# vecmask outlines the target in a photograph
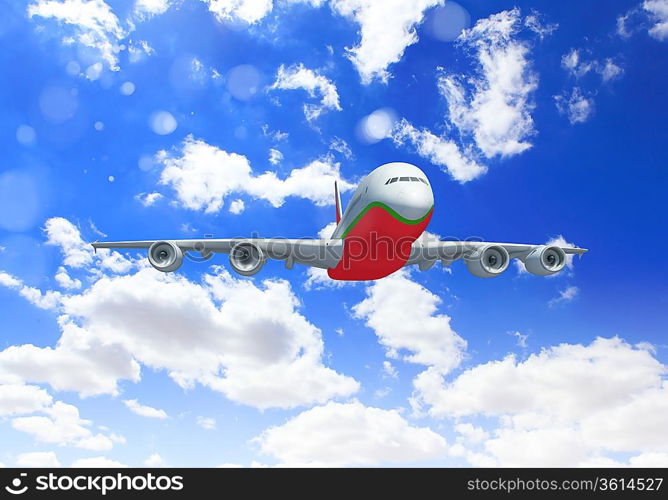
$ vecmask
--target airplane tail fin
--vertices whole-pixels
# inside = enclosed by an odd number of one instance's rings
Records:
[[[339,223],[342,217],[342,208],[340,194],[337,181],[335,181],[335,187],[334,185],[335,190],[336,220],[337,225]]]

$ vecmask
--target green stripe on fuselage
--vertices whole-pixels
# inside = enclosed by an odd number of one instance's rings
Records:
[[[412,220],[402,216],[396,211],[389,206],[381,202],[376,201],[367,205],[355,218],[343,233],[341,238],[345,238],[359,221],[364,217],[368,211],[375,207],[380,207],[390,214],[395,219],[405,224],[412,225],[418,224],[424,221],[432,210],[433,206],[420,218]]]

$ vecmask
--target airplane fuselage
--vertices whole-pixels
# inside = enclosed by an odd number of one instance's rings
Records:
[[[382,278],[396,271],[405,265],[410,255],[413,243],[425,230],[433,214],[434,204],[433,192],[426,176],[422,170],[415,166],[407,163],[396,162],[382,165],[371,172],[358,186],[341,220],[332,234],[332,238],[342,238],[344,242],[343,256],[336,267],[328,269],[329,277],[336,280],[369,280]]]

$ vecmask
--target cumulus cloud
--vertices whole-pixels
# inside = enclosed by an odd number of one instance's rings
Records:
[[[259,286],[248,280],[235,279],[221,268],[214,268],[214,275],[204,275],[202,283],[195,283],[177,275],[166,275],[144,267],[133,275],[103,276],[87,290],[61,298],[60,337],[55,347],[38,347],[30,344],[11,346],[0,352],[0,380],[15,384],[27,381],[47,383],[58,390],[74,390],[85,396],[104,393],[117,394],[119,380],[140,381],[140,365],[167,372],[183,388],[199,383],[221,392],[232,400],[261,408],[290,407],[316,402],[323,402],[337,396],[348,396],[358,390],[360,384],[322,364],[323,344],[320,330],[298,312],[299,303],[288,282],[281,280],[266,280]],[[16,424],[46,437],[50,424],[61,412]],[[140,405],[129,404],[139,410]]]
[[[425,11],[431,7],[443,4],[443,0],[417,0],[409,2],[402,0],[386,0],[382,2],[371,0],[331,0],[330,5],[334,11],[358,24],[361,38],[358,44],[351,48],[347,48],[348,56],[355,66],[364,84],[368,84],[376,79],[386,83],[390,75],[388,69],[390,65],[399,61],[403,55],[406,48],[419,40],[415,29],[423,20]]]
[[[140,404],[136,399],[132,399],[123,401],[126,407],[136,414],[148,418],[164,419],[168,418],[167,413],[163,410]]]
[[[81,280],[71,278],[67,270],[64,266],[60,266],[57,271],[55,278],[58,284],[63,288],[67,290],[73,290],[80,289],[82,285]]]
[[[22,281],[0,270],[0,286],[15,290],[23,297],[38,308],[48,310],[56,310],[59,306],[61,298],[61,293],[56,291],[48,291],[44,292],[34,287],[25,285]]]
[[[437,312],[441,299],[421,285],[410,279],[407,271],[402,270],[367,287],[365,299],[352,308],[355,317],[365,320],[366,325],[375,331],[381,345],[385,347],[388,356],[392,358],[401,358],[406,361],[430,366],[445,374],[461,363],[466,347],[466,342],[451,328],[449,316]]]
[[[236,199],[231,202],[229,206],[229,212],[233,214],[237,215],[241,213],[245,210],[245,205],[244,201],[240,199]]]
[[[668,0],[646,0],[642,3],[642,7],[649,15],[652,25],[649,30],[649,34],[656,39],[662,41],[668,40]]]
[[[164,459],[158,454],[157,453],[153,453],[143,462],[146,467],[150,467],[154,468],[159,467],[164,467],[165,465]]]
[[[135,16],[142,20],[165,13],[171,7],[171,0],[135,0],[134,11]]]
[[[437,418],[457,418],[460,422],[467,417],[484,416],[497,419],[497,426],[479,448],[469,446],[465,456],[473,465],[532,466],[569,466],[590,464],[592,460],[606,459],[606,453],[666,453],[668,445],[661,416],[668,410],[668,382],[664,379],[668,369],[657,360],[651,347],[645,344],[633,346],[618,338],[597,338],[590,345],[564,344],[544,349],[522,361],[512,354],[501,360],[473,366],[448,383],[436,371],[426,370],[414,380],[414,404],[421,408],[427,408],[430,415]]]
[[[213,213],[221,209],[227,196],[233,193],[244,193],[255,198],[268,200],[275,207],[281,206],[287,197],[294,196],[307,199],[320,206],[334,203],[332,193],[334,181],[338,180],[340,191],[346,191],[353,188],[353,184],[341,178],[338,164],[327,158],[316,160],[301,168],[293,169],[286,179],[280,179],[274,172],[268,171],[258,175],[253,172],[249,161],[245,156],[234,153],[230,153],[189,136],[185,139],[175,156],[163,151],[158,156],[163,166],[160,180],[161,184],[170,186],[175,190],[178,200],[185,208]]]
[[[334,110],[339,111],[342,109],[339,103],[339,97],[337,89],[334,83],[326,77],[312,70],[305,67],[301,64],[286,67],[282,64],[278,70],[275,81],[269,89],[276,89],[289,90],[302,89],[306,91],[311,98],[320,98],[320,104],[305,103],[303,107],[304,114],[308,121],[312,121],[319,117],[325,110]]]
[[[519,154],[531,147],[530,138],[536,132],[531,114],[534,108],[533,96],[539,79],[531,66],[531,43],[518,37],[522,30],[536,32],[538,22],[533,14],[532,20],[522,19],[519,8],[514,8],[480,20],[471,28],[463,31],[456,41],[457,45],[474,58],[473,74],[455,74],[438,67],[437,86],[446,103],[445,125],[448,131],[440,136],[425,128],[417,128],[405,119],[398,121],[391,136],[397,144],[410,143],[419,155],[440,166],[456,180],[463,183],[483,175],[488,169],[480,163],[480,158],[509,157]]]
[[[78,408],[57,400],[53,405],[41,411],[47,416],[33,416],[17,417],[12,420],[13,428],[33,435],[38,442],[72,446],[85,449],[98,451],[111,449],[115,441],[124,441],[118,436],[114,435],[94,434],[89,428],[92,422],[80,418]]]
[[[155,192],[149,193],[141,193],[136,195],[135,197],[142,205],[146,207],[154,205],[158,201],[164,197],[161,193]]]
[[[112,70],[118,70],[118,63],[119,41],[127,35],[126,31],[122,28],[117,17],[113,12],[110,6],[102,0],[38,0],[28,6],[28,17],[39,17],[47,19],[53,19],[59,23],[71,27],[73,31],[73,36],[77,42],[98,52],[102,58]]]
[[[365,406],[356,401],[348,403],[330,402],[303,412],[292,418],[282,425],[269,428],[254,440],[259,446],[261,451],[276,458],[282,465],[303,466],[360,466],[387,463],[407,463],[437,458],[445,455],[446,441],[442,436],[425,427],[415,427],[405,420],[397,410],[386,410]]]
[[[210,417],[198,416],[196,420],[196,424],[206,430],[215,430],[216,428],[216,421],[214,418]]]
[[[572,49],[562,56],[561,62],[562,68],[566,71],[573,77],[577,79],[581,78],[590,72],[594,72],[599,74],[603,82],[608,82],[615,79],[623,74],[623,70],[613,59],[609,57],[603,60],[593,59],[587,59],[582,56],[582,51],[578,49]]]
[[[548,303],[548,307],[554,307],[561,304],[572,301],[579,293],[579,288],[576,286],[570,286],[558,292],[558,296],[552,299]]]
[[[275,165],[279,164],[283,159],[283,154],[279,150],[272,148],[271,148],[269,153],[269,157],[268,159],[270,164]]]
[[[411,143],[419,155],[428,159],[434,164],[443,167],[453,179],[463,183],[479,177],[487,171],[487,167],[478,163],[470,154],[462,151],[454,141],[436,135],[425,129],[418,129],[403,118],[397,124],[392,133],[392,138],[397,145]]]
[[[102,456],[96,457],[82,458],[74,461],[71,465],[72,468],[123,468],[128,467],[126,464],[113,460],[107,458]]]
[[[16,466],[21,467],[32,467],[43,468],[62,467],[56,455],[52,450],[47,452],[28,452],[19,454],[16,459]]]
[[[519,154],[532,146],[527,139],[535,133],[531,112],[533,108],[532,96],[537,86],[537,77],[531,68],[529,44],[518,39],[516,35],[523,25],[519,9],[515,8],[478,21],[473,27],[463,32],[458,39],[458,43],[475,54],[477,62],[477,75],[471,80],[473,87],[469,97],[461,76],[442,73],[438,81],[439,90],[447,101],[449,121],[462,133],[471,135],[480,151],[488,158],[496,156],[506,157]]]
[[[201,0],[207,4],[209,9],[219,21],[244,21],[245,23],[252,24],[258,22],[271,12],[273,5],[273,0]]]
[[[561,61],[561,66],[577,84],[569,90],[565,89],[561,94],[554,96],[556,106],[560,114],[567,116],[571,124],[582,123],[586,121],[594,114],[594,99],[595,91],[587,90],[583,91],[584,77],[589,74],[596,74],[600,77],[600,81],[605,84],[617,79],[623,74],[624,70],[613,58],[609,57],[602,60],[589,58],[582,54],[586,51],[573,48],[563,55]]]
[[[587,121],[594,111],[594,99],[590,96],[585,96],[579,87],[574,87],[570,94],[566,93],[561,95],[554,96],[556,106],[560,114],[567,116],[571,124],[582,123]]]
[[[0,417],[4,417],[41,411],[51,406],[52,402],[52,397],[44,389],[31,385],[25,385],[18,383],[4,383],[0,385]],[[4,377],[0,377],[1,383]]]

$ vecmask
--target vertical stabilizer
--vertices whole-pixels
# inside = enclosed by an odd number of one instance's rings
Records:
[[[342,208],[340,194],[337,181],[335,181],[335,189],[336,221],[337,225],[340,221],[342,217]]]

